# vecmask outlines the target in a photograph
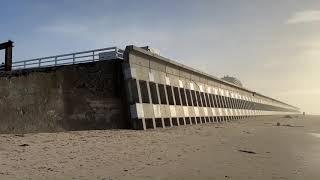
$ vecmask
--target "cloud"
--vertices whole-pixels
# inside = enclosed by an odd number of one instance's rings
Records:
[[[294,13],[286,22],[286,24],[293,24],[306,23],[310,23],[318,21],[320,21],[320,10],[304,10],[306,11],[302,11]]]

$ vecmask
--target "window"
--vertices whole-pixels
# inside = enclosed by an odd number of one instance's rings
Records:
[[[230,108],[230,98],[228,97],[226,97],[226,108]]]
[[[196,120],[195,117],[191,117],[191,122],[192,124],[196,124]]]
[[[234,106],[233,104],[235,110],[236,108],[237,110],[237,99],[234,98],[233,100]]]
[[[229,99],[230,101],[230,108],[233,109],[235,108],[232,106],[234,106],[233,102],[233,98],[230,97]]]
[[[233,109],[233,98],[229,97],[230,105],[230,109]]]
[[[217,104],[216,95],[212,94],[211,95],[212,103],[214,104],[212,104],[215,109],[217,106]]]
[[[205,107],[207,107],[204,93],[202,92],[200,92],[201,97],[202,101],[202,105]]]
[[[243,100],[241,100],[241,109],[245,109],[244,108],[245,101]]]
[[[161,118],[155,118],[156,127],[163,127]]]
[[[228,108],[228,97],[223,96],[225,97],[224,98],[225,106],[223,107]]]
[[[188,105],[188,106],[192,106],[191,93],[189,89],[186,89],[186,94]]]
[[[257,110],[256,105],[256,103],[254,102],[252,102],[252,107],[253,105],[252,109],[254,110]]]
[[[226,97],[224,96],[222,96],[222,107],[225,108],[227,107],[226,101]]]
[[[236,109],[240,109],[239,103],[239,99],[236,99]]]
[[[176,118],[172,118],[172,122],[173,126],[178,126],[178,119]]]
[[[173,87],[175,100],[176,104],[177,105],[181,105],[180,96],[179,95],[179,91],[178,87]]]
[[[245,101],[243,100],[241,100],[241,108],[244,109],[245,109]]]
[[[225,101],[225,108],[228,108],[229,106],[229,98],[228,97],[224,97]]]
[[[253,110],[253,102],[250,101],[249,104],[249,109]]]
[[[242,100],[238,99],[238,109],[241,109],[241,101]]]
[[[148,118],[145,119],[146,129],[153,129],[154,128],[153,121],[152,119]]]
[[[147,82],[142,80],[139,80],[140,89],[142,101],[142,103],[150,103],[149,96],[148,88],[147,87]]]
[[[219,108],[222,108],[223,107],[222,100],[222,96],[218,95],[218,100]]]
[[[184,106],[188,105],[187,104],[187,102],[185,92],[183,88],[180,88],[180,92],[182,104]]]
[[[174,101],[173,97],[172,90],[171,86],[167,85],[166,87],[167,93],[169,104],[170,105],[174,105]]]
[[[226,101],[224,96],[221,96],[221,107],[224,108],[226,107]]]
[[[191,124],[191,119],[189,117],[185,117],[186,124]]]
[[[150,89],[151,99],[153,104],[159,104],[158,95],[156,87],[156,84],[152,82],[149,82]]]
[[[162,84],[158,84],[159,93],[161,102],[161,104],[167,104],[166,96],[165,91],[164,85]]]
[[[184,119],[182,118],[178,118],[179,120],[179,124],[181,125],[185,125]]]
[[[227,97],[227,108],[231,109],[231,98],[229,97]]]
[[[249,101],[245,101],[245,109],[249,109]]]
[[[217,108],[218,108],[222,107],[220,105],[220,96],[218,95],[216,95]]]
[[[134,79],[133,79],[129,81],[130,93],[131,94],[130,99],[130,104],[139,103],[140,103],[139,98],[137,86],[137,81]]]
[[[207,104],[207,107],[212,107],[212,104],[210,96],[209,97],[210,94],[205,93],[206,100]]]
[[[170,127],[171,126],[170,119],[168,118],[164,118],[164,123],[165,127]]]
[[[200,94],[197,90],[196,92],[198,105],[201,107],[203,106],[201,100]]]
[[[193,102],[193,106],[198,106],[197,99],[196,98],[196,94],[194,90],[191,90],[191,94]]]
[[[236,99],[232,98],[231,97],[232,109],[236,109],[235,104],[235,100]]]
[[[199,124],[201,123],[201,118],[200,117],[196,117],[196,121],[198,125]]]

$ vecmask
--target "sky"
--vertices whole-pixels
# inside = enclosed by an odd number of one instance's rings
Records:
[[[148,45],[161,51],[161,55],[219,77],[226,75],[237,77],[247,88],[298,107],[303,111],[310,114],[320,114],[320,0],[258,0],[254,1],[250,0],[136,0],[121,1],[117,0],[42,0],[12,0],[0,2],[0,41],[6,41],[10,39],[15,42],[14,55],[14,62],[33,58],[113,46],[124,48],[128,45],[144,46]]]

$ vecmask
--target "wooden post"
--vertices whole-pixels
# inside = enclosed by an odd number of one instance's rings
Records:
[[[11,71],[12,69],[12,55],[13,43],[10,39],[9,41],[4,43],[0,44],[0,50],[5,49],[5,71]]]
[[[5,71],[11,71],[12,69],[12,45],[10,46],[8,46],[5,53]]]

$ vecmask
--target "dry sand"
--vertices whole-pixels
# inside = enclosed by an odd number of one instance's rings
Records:
[[[103,131],[92,131],[30,134],[22,135],[0,135],[0,179],[122,179],[211,179],[228,180],[251,179],[255,180],[286,179],[292,180],[297,179],[320,179],[320,125],[320,116],[310,116],[304,117],[300,116],[295,118],[273,117],[261,117],[241,120],[220,124],[211,124],[187,126],[167,129],[144,131],[133,131],[129,130],[113,131],[109,130]],[[277,122],[282,123],[277,126]]]

